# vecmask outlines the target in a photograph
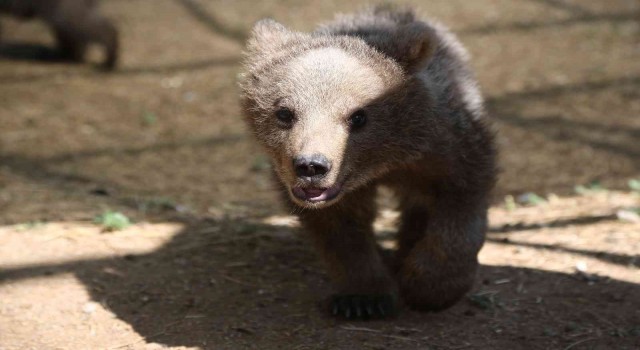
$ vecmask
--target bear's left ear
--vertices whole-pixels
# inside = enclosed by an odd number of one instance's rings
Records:
[[[249,50],[266,53],[276,50],[284,44],[293,39],[301,35],[300,33],[294,32],[288,29],[284,26],[276,21],[271,19],[264,19],[257,22],[252,29],[247,46]]]
[[[407,73],[412,74],[417,72],[429,62],[435,52],[437,44],[434,30],[423,23],[418,22],[414,22],[400,27],[382,42],[378,43],[377,48],[397,61]]]

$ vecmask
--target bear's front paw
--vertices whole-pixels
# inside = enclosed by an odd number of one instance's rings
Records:
[[[332,296],[330,304],[330,313],[334,316],[349,319],[358,319],[363,320],[385,318],[394,316],[397,312],[397,297],[391,294],[368,295],[348,294],[340,294]]]

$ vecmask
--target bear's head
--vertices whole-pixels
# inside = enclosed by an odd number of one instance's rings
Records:
[[[303,33],[291,31],[273,20],[262,20],[255,25],[247,46],[245,65],[246,71],[241,75],[242,103],[249,126],[271,157],[274,169],[295,203],[306,208],[320,208],[338,202],[343,195],[373,181],[386,172],[413,158],[420,157],[433,128],[423,125],[424,114],[429,110],[421,110],[422,118],[417,118],[415,109],[428,109],[428,93],[420,93],[418,76],[434,51],[432,30],[416,22],[381,33],[362,33],[370,36],[366,42],[361,37],[321,33]]]

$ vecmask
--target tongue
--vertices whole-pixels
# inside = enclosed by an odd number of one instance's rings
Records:
[[[304,191],[307,197],[313,198],[321,196],[326,190],[327,189],[319,188],[306,188],[308,189],[304,189]]]

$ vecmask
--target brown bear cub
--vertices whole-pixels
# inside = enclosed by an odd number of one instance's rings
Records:
[[[334,315],[349,318],[378,318],[394,314],[400,300],[418,310],[442,310],[454,304],[472,287],[478,265],[477,255],[483,244],[487,227],[488,199],[496,178],[495,151],[492,134],[488,127],[481,96],[467,62],[467,54],[455,37],[441,25],[417,19],[412,11],[379,7],[351,15],[342,15],[311,33],[294,32],[272,20],[262,20],[255,25],[247,47],[246,70],[241,79],[242,101],[248,124],[270,156],[285,197],[299,217],[304,228],[311,233],[319,251],[327,265],[337,292],[331,299],[330,312]],[[398,195],[401,213],[398,236],[398,249],[391,258],[384,257],[375,242],[372,224],[376,215],[375,197],[377,185],[389,186]]]
[[[91,44],[97,44],[103,46],[105,53],[105,57],[102,67],[110,71],[117,65],[119,47],[118,32],[113,23],[98,11],[98,0],[0,0],[0,14],[5,13],[23,19],[32,19],[36,18],[44,21],[50,26],[54,34],[61,59],[79,62],[83,61],[87,47]]]

